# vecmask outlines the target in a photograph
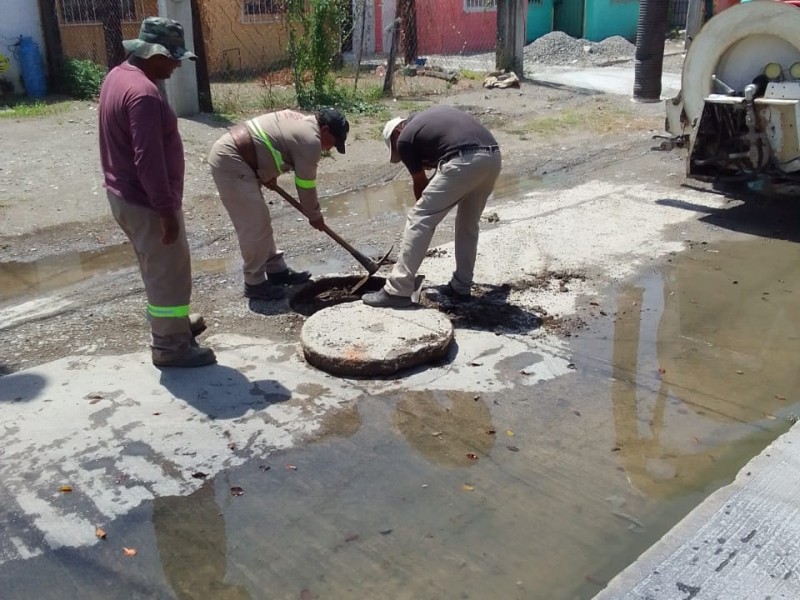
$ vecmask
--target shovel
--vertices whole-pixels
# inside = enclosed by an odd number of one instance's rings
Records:
[[[393,245],[381,259],[377,262],[357,250],[326,225],[323,226],[322,230],[355,258],[369,273],[357,283],[349,293],[352,294],[363,286],[368,280],[370,276],[375,274],[386,261],[393,248]],[[279,186],[275,185],[273,189],[290,204],[303,214],[305,214],[301,205],[297,200]]]

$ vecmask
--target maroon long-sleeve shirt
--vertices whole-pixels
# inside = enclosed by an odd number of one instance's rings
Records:
[[[111,70],[102,85],[99,103],[99,130],[101,162],[104,174],[105,188],[128,202],[150,207],[162,214],[172,213],[180,208],[182,203],[185,164],[182,143],[178,129],[177,117],[152,81],[137,67],[125,62]]]

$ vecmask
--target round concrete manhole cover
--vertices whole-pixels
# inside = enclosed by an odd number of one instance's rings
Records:
[[[361,377],[390,375],[402,370],[440,360],[447,356],[453,340],[453,326],[449,319],[438,311],[425,309],[392,310],[369,307],[360,302],[348,302],[329,307],[314,313],[305,323],[301,332],[301,342],[306,360],[315,367],[335,375]]]

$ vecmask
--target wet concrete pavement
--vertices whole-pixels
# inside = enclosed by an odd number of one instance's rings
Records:
[[[532,192],[520,202],[496,206],[500,224],[481,238],[488,255],[479,265],[479,282],[515,281],[545,268],[567,270],[597,263],[603,270],[596,281],[617,281],[610,287],[576,279],[565,293],[557,285],[514,290],[507,299],[522,310],[578,317],[588,324],[566,339],[528,328],[456,329],[456,346],[447,362],[389,380],[345,380],[329,377],[304,364],[295,343],[227,335],[211,336],[222,365],[191,373],[157,372],[144,354],[72,357],[0,378],[2,406],[0,584],[6,598],[589,598],[786,429],[795,411],[800,308],[793,300],[800,284],[796,244],[766,222],[762,238],[732,231],[738,227],[756,232],[760,222],[716,197],[688,190],[679,197],[656,186],[620,186],[594,182],[564,190]],[[451,245],[424,264],[430,281],[443,280],[451,268]],[[97,526],[106,530],[107,539],[94,537]]]

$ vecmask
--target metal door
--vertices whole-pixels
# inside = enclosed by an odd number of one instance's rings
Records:
[[[562,31],[575,38],[580,38],[583,36],[584,0],[554,0],[554,20],[553,29],[557,31]]]

